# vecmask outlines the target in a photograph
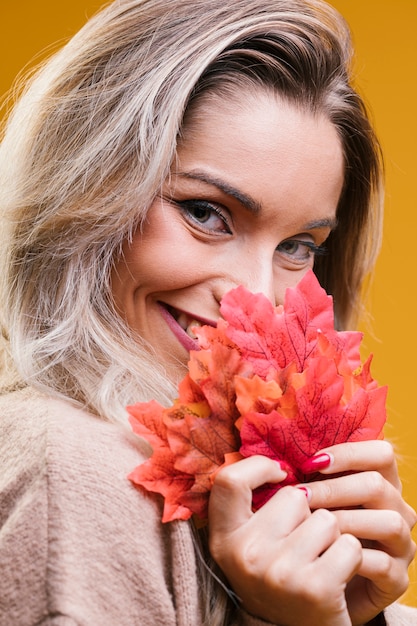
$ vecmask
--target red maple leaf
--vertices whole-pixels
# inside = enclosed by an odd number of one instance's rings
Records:
[[[206,519],[209,495],[214,475],[224,465],[254,454],[261,454],[280,461],[288,474],[285,481],[276,485],[265,485],[254,492],[254,508],[258,508],[285,484],[294,484],[316,478],[302,474],[302,463],[322,448],[341,442],[380,438],[385,420],[386,388],[377,386],[370,373],[370,357],[362,366],[359,350],[362,334],[355,332],[337,332],[334,328],[332,300],[320,286],[313,272],[308,272],[296,288],[287,290],[283,306],[274,307],[263,294],[252,294],[242,287],[232,290],[221,301],[222,318],[216,328],[206,326],[195,329],[201,350],[190,353],[189,373],[179,386],[179,396],[172,407],[164,408],[155,402],[137,404],[128,408],[134,430],[151,444],[153,455],[130,474],[129,478],[137,485],[161,494],[165,500],[163,520],[188,519],[194,512],[202,519]]]
[[[381,387],[369,389],[358,386],[347,400],[345,394],[345,382],[343,376],[339,374],[335,363],[323,357],[313,358],[304,372],[293,374],[288,381],[286,394],[276,401],[270,412],[248,412],[240,421],[240,433],[242,444],[239,452],[245,457],[260,454],[281,462],[288,475],[284,483],[263,486],[254,492],[254,507],[258,508],[274,493],[284,485],[310,481],[318,476],[303,475],[302,469],[303,463],[321,449],[332,445],[349,441],[369,440],[380,437],[385,420],[385,410],[386,388]],[[281,409],[281,403],[288,393],[291,388],[290,402]],[[267,406],[268,398],[263,399],[263,405]],[[292,399],[294,403],[289,412],[288,408]]]

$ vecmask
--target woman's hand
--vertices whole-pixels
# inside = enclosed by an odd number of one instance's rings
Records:
[[[353,625],[365,623],[402,595],[408,585],[408,567],[415,554],[415,545],[411,537],[411,531],[417,520],[415,511],[402,499],[401,488],[393,447],[387,441],[370,441],[337,445],[322,451],[315,457],[325,461],[323,454],[328,453],[330,463],[319,471],[330,478],[308,484],[309,503],[312,510],[324,507],[332,510],[338,521],[340,532],[352,534],[363,542],[362,560],[358,573],[348,585],[346,596]]]
[[[362,567],[362,545],[352,534],[341,534],[336,515],[322,509],[311,513],[304,491],[292,487],[284,487],[256,513],[251,510],[252,490],[265,483],[282,481],[286,475],[277,463],[265,457],[254,456],[226,467],[217,474],[210,497],[209,512],[210,551],[247,611],[259,617],[282,626],[299,626],[304,623],[313,626],[351,626],[345,595],[346,585]],[[318,491],[313,497],[320,498]]]

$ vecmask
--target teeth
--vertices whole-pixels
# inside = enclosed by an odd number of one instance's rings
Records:
[[[198,326],[199,328],[202,324],[199,321],[195,320],[193,320],[187,327],[185,330],[186,330],[187,336],[188,334],[191,338],[195,339],[197,338],[193,331],[192,332],[192,328]]]
[[[177,322],[181,327],[182,329],[186,331],[189,321],[189,319],[187,315],[183,313],[181,313],[177,318]]]
[[[191,338],[196,339],[196,335],[192,332],[192,328],[196,326],[202,326],[201,322],[194,319],[190,320],[189,315],[188,317],[185,313],[181,313],[177,318],[177,322],[181,327]]]

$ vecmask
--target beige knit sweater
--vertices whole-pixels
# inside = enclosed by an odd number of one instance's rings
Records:
[[[185,521],[162,525],[160,505],[154,498],[136,490],[125,477],[146,455],[145,449],[129,428],[108,423],[75,408],[68,403],[43,396],[27,388],[0,397],[0,626],[198,626],[202,624],[194,551],[190,526]],[[385,613],[389,626],[411,626],[417,623],[417,610],[393,604]],[[239,626],[259,626],[265,623],[241,611],[238,620]]]

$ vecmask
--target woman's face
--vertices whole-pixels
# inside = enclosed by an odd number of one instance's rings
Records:
[[[146,340],[174,379],[181,377],[189,358],[189,350],[197,348],[190,327],[206,323],[215,324],[219,316],[219,302],[226,292],[241,284],[253,292],[263,292],[274,304],[282,303],[286,288],[294,286],[314,264],[315,248],[322,245],[336,224],[336,210],[343,183],[344,164],[341,144],[336,129],[324,116],[312,114],[280,100],[270,93],[241,93],[239,98],[227,100],[218,98],[200,103],[188,120],[169,179],[165,181],[161,195],[154,200],[142,229],[138,229],[132,241],[125,243],[123,256],[117,261],[112,278],[112,288],[116,306],[131,328]]]

